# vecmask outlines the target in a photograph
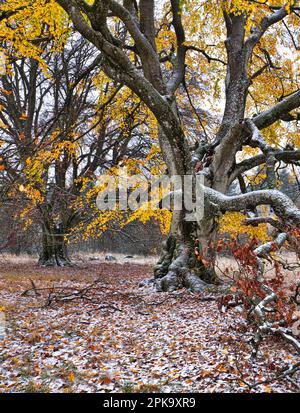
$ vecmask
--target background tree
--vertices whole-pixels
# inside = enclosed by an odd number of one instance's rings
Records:
[[[68,236],[79,226],[83,212],[78,202],[75,207],[74,202],[82,197],[89,187],[95,185],[97,175],[121,161],[125,156],[141,157],[145,146],[136,134],[135,145],[131,146],[130,141],[140,119],[135,116],[140,104],[130,100],[126,94],[120,93],[120,86],[114,84],[100,74],[98,66],[101,59],[95,52],[95,48],[73,35],[68,41],[61,53],[51,53],[50,45],[46,44],[43,58],[47,65],[47,74],[35,59],[25,58],[14,60],[5,76],[0,79],[2,87],[0,97],[1,111],[0,115],[1,163],[2,186],[1,193],[4,206],[18,199],[20,207],[17,212],[22,218],[26,226],[33,223],[40,224],[42,236],[40,252],[40,264],[45,265],[57,265],[61,266],[70,264],[66,246]]]

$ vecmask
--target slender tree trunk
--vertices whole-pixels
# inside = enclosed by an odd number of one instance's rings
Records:
[[[42,230],[42,249],[40,253],[39,264],[43,266],[57,266],[62,267],[71,265],[71,261],[68,256],[67,250],[67,246],[65,240],[65,231],[60,227],[55,228],[51,228],[43,223]]]

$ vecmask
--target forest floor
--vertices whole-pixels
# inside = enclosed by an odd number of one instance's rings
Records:
[[[294,377],[292,382],[286,379],[273,380],[280,370],[297,361],[297,354],[279,340],[267,339],[262,343],[257,361],[250,360],[251,348],[249,342],[253,333],[243,317],[239,307],[224,312],[219,309],[217,298],[212,295],[190,293],[184,290],[173,293],[156,293],[150,287],[137,288],[139,282],[152,276],[151,260],[144,262],[125,260],[110,263],[87,260],[79,262],[76,267],[59,269],[39,268],[31,258],[18,260],[0,257],[0,325],[0,388],[0,392],[293,392],[299,391],[300,375]],[[88,291],[78,291],[95,282],[94,287]],[[62,303],[57,300],[67,296],[71,301]]]

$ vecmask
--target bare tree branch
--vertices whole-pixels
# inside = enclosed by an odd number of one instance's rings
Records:
[[[262,129],[267,127],[271,125],[277,121],[277,120],[284,119],[286,115],[296,108],[300,107],[300,89],[286,98],[269,109],[256,116],[253,120],[258,129]]]
[[[259,205],[271,205],[277,215],[281,217],[285,221],[300,225],[300,211],[291,200],[288,196],[277,190],[261,190],[234,196],[226,196],[211,188],[204,187],[204,192],[205,198],[209,205],[210,203],[219,208],[221,212],[232,211],[238,211],[245,210],[256,207]]]

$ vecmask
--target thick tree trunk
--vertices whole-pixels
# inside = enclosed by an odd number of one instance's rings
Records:
[[[172,291],[184,287],[196,292],[205,290],[208,284],[219,284],[220,282],[215,272],[215,251],[217,232],[217,228],[212,219],[204,220],[203,225],[199,225],[195,222],[187,222],[184,220],[183,213],[175,212],[173,217],[172,226],[169,236],[163,245],[163,250],[160,259],[155,267],[154,273],[157,289],[160,291]]]
[[[68,256],[66,243],[64,237],[65,231],[62,230],[62,228],[49,229],[47,226],[43,225],[42,244],[42,249],[40,253],[39,262],[40,265],[49,267],[52,266],[60,266],[58,267],[68,266],[72,265],[71,261]]]

